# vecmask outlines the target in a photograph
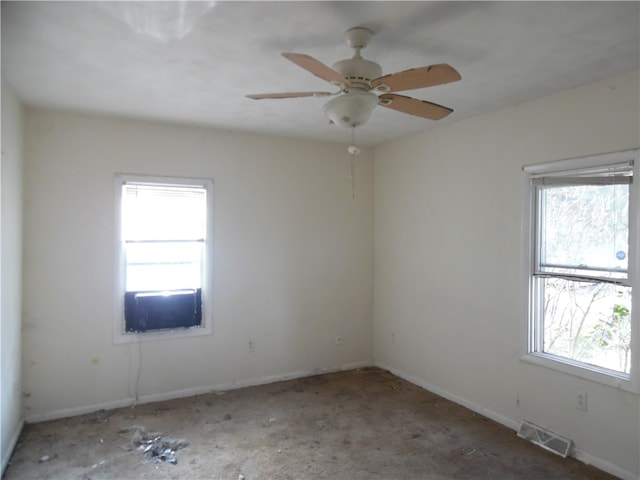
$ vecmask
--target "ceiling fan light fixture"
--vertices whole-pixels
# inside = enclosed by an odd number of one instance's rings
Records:
[[[337,96],[324,105],[324,113],[331,123],[337,124],[345,128],[359,127],[367,122],[374,108],[378,105],[403,113],[432,120],[438,120],[450,114],[453,110],[444,106],[391,92],[424,88],[454,82],[461,79],[460,74],[448,64],[440,64],[424,66],[384,75],[379,64],[363,58],[360,52],[369,42],[374,32],[364,27],[357,27],[347,31],[345,35],[347,42],[356,52],[352,58],[336,62],[331,68],[314,58],[306,54],[286,52],[282,54],[285,58],[319,78],[339,87],[339,91],[334,93],[307,91],[246,95],[253,99],[281,99],[301,97]]]
[[[362,89],[354,88],[343,94],[331,100],[325,104],[324,109],[325,116],[332,122],[346,128],[351,128],[360,126],[367,122],[373,110],[378,104],[378,96]]]

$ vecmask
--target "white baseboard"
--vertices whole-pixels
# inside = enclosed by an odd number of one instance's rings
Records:
[[[389,371],[395,375],[442,397],[493,420],[515,431],[519,428],[519,422],[482,407],[464,398],[451,393],[411,375],[377,362],[376,366]]]
[[[56,410],[42,413],[29,415],[25,420],[29,423],[34,423],[81,415],[103,410],[108,410],[141,404],[157,402],[206,394],[217,391],[224,391],[272,383],[322,374],[356,369],[371,366],[371,362],[356,362],[334,367],[326,367],[274,375],[227,382],[213,385],[202,386],[179,390],[149,394],[138,397],[137,402],[134,396],[101,403]]]
[[[640,477],[611,463],[601,459],[581,450],[574,448],[571,456],[579,461],[588,465],[591,465],[601,470],[617,477],[623,480],[638,480]]]
[[[24,425],[24,420],[20,420],[12,437],[11,438],[9,446],[2,454],[0,474],[2,476],[4,476],[4,472],[10,460],[14,450],[16,446]]]
[[[389,371],[395,375],[442,397],[497,422],[515,431],[519,428],[520,422],[516,420],[509,418],[487,409],[475,403],[451,393],[411,375],[409,375],[399,370],[387,366],[379,362],[373,364],[378,367]],[[638,480],[638,475],[628,471],[579,449],[574,448],[570,456],[587,465],[591,465],[603,471],[618,477],[623,480]]]

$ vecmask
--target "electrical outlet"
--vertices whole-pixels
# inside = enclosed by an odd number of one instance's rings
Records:
[[[575,407],[576,409],[586,411],[587,409],[587,393],[584,391],[575,390]]]
[[[255,350],[255,341],[253,340],[249,340],[248,343],[248,351],[249,353],[253,353]]]

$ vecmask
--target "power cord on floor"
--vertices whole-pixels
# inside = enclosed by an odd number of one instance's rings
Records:
[[[141,343],[140,334],[137,334],[137,339],[139,358],[135,384],[134,391],[135,400],[131,408],[135,408],[137,406],[139,399],[138,392],[142,363],[142,350]]]

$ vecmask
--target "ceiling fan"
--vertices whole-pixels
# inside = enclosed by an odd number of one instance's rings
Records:
[[[357,127],[366,123],[376,105],[380,105],[404,113],[433,120],[438,120],[452,113],[453,109],[433,103],[397,94],[393,92],[424,88],[457,81],[462,78],[457,71],[447,64],[439,64],[415,68],[383,76],[381,67],[376,63],[362,58],[360,51],[365,48],[373,35],[372,31],[363,27],[349,29],[345,34],[346,42],[356,51],[352,58],[339,61],[330,68],[309,55],[296,53],[282,53],[284,57],[304,69],[340,88],[336,92],[312,91],[258,94],[246,95],[252,99],[278,99],[300,97],[315,97],[336,96],[324,105],[324,112],[330,122],[349,128]]]

